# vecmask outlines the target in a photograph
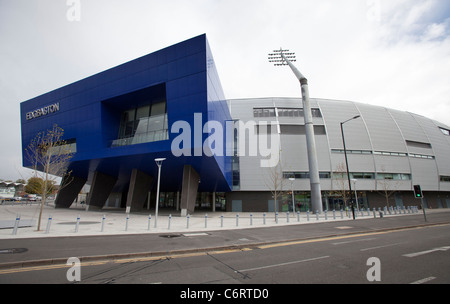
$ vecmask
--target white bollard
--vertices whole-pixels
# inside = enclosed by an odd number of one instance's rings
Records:
[[[297,221],[300,222],[300,211],[297,211]]]
[[[128,226],[129,218],[129,214],[127,214],[126,218],[125,231],[128,231]]]
[[[222,213],[221,218],[221,227],[223,227],[223,219],[224,217]]]
[[[17,234],[18,227],[19,227],[20,220],[20,216],[18,213],[16,217],[15,223],[12,234],[15,235]]]
[[[170,230],[171,222],[172,215],[170,214],[169,213],[168,224],[168,230]]]
[[[266,225],[266,213],[263,213],[263,224]]]
[[[236,214],[236,227],[240,226],[239,225],[239,214]]]
[[[151,214],[149,214],[148,219],[148,231],[152,230],[151,229]]]
[[[207,220],[208,216],[209,215],[205,214],[205,228],[207,228]]]
[[[186,228],[189,229],[189,217],[190,219],[189,213],[186,218],[187,219],[187,223]]]
[[[48,234],[49,233],[52,219],[52,215],[50,215],[48,219],[46,230],[45,234]]]
[[[76,222],[75,233],[77,233],[79,229],[80,218],[80,214],[79,216],[78,214]]]
[[[105,231],[104,230],[104,228],[105,218],[106,218],[105,213],[102,218],[101,228],[101,232]]]

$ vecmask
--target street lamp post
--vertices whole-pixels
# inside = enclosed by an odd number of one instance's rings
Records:
[[[162,163],[165,159],[166,158],[156,158],[155,161],[158,167],[158,175],[157,192],[156,201],[155,214],[155,218],[154,225],[155,229],[157,227],[158,211],[159,201],[160,183],[160,179]]]
[[[280,66],[289,65],[289,66],[301,84],[302,97],[305,123],[305,130],[307,147],[308,161],[310,173],[311,201],[313,212],[317,211],[321,214],[323,212],[320,180],[314,133],[314,129],[309,94],[308,81],[290,61],[296,62],[295,53],[289,52],[289,50],[284,50],[280,49],[275,51],[269,55],[269,62],[273,62],[275,66]]]
[[[295,178],[292,177],[288,179],[291,181],[292,198],[292,204],[293,210],[293,214],[295,214],[295,205],[294,190],[293,182],[295,181]]]
[[[357,210],[360,210],[359,205],[357,194],[356,185],[357,179],[351,179],[351,180],[354,184],[355,199],[357,208]]]
[[[358,118],[361,116],[359,115],[357,115],[352,118],[340,123],[341,131],[343,142],[344,151],[346,166],[347,175],[348,179],[349,188],[350,196],[351,206],[353,217],[354,221],[355,219],[355,214],[353,201],[353,197],[351,186],[351,182],[348,164],[347,153],[345,139],[344,135],[343,126],[345,123]]]

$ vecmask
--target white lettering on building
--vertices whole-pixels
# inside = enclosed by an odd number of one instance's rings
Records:
[[[60,107],[59,106],[59,102],[57,103],[40,108],[30,112],[26,113],[26,119],[29,120],[43,116],[59,111]]]

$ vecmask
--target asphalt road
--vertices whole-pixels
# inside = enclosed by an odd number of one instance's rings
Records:
[[[450,212],[429,214],[427,226],[419,216],[361,221],[354,221],[263,229],[254,229],[230,231],[220,231],[197,235],[166,238],[155,236],[150,241],[149,236],[125,236],[106,238],[65,238],[37,240],[8,240],[9,244],[1,243],[11,248],[27,248],[27,252],[5,255],[0,258],[29,260],[30,264],[25,267],[0,269],[0,283],[29,283],[118,284],[257,284],[369,284],[450,284]],[[103,253],[103,259],[84,260],[79,269],[63,265],[40,263],[31,268],[31,258],[61,258],[93,255]],[[148,252],[150,247],[156,253],[165,248],[167,255],[131,255],[137,252]],[[225,297],[226,288],[215,286],[216,297]],[[68,274],[73,276],[80,273],[80,281],[68,282]],[[227,296],[238,296],[240,291],[229,290]],[[190,292],[202,290],[198,285],[190,287]],[[178,289],[172,296],[182,296],[183,289]],[[106,253],[117,255],[108,259]],[[200,250],[207,247],[211,249]]]

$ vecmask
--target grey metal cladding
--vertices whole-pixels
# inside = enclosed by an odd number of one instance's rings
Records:
[[[380,173],[402,173],[411,175],[411,180],[402,181],[399,190],[410,190],[413,184],[421,184],[424,191],[450,191],[450,182],[440,182],[440,176],[450,176],[450,136],[443,133],[439,127],[449,130],[448,126],[419,115],[383,107],[354,102],[311,98],[312,108],[320,108],[322,117],[314,117],[314,124],[325,126],[325,134],[316,134],[316,140],[319,168],[320,172],[333,172],[339,164],[344,162],[343,148],[340,123],[358,115],[362,116],[345,124],[344,129],[347,150],[355,150],[348,155],[350,172]],[[257,98],[229,100],[228,102],[233,119],[239,119],[243,121],[275,121],[282,125],[304,125],[304,117],[268,117],[254,118],[253,108],[302,108],[301,98]],[[308,172],[305,134],[281,134],[281,159],[283,170],[287,172]],[[260,156],[253,157],[245,156],[240,158],[241,190],[267,190],[259,166]],[[369,179],[357,183],[361,190],[376,190],[379,180]],[[293,185],[297,189],[309,190],[309,184],[304,180],[296,180]],[[331,190],[332,184],[329,179],[321,179],[322,190]]]

